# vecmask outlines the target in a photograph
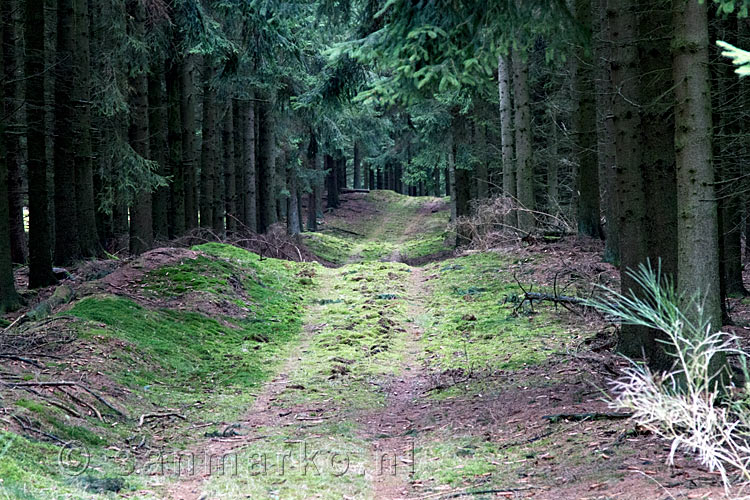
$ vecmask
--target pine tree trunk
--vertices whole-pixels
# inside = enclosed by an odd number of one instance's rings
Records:
[[[708,47],[707,10],[706,4],[688,0],[673,0],[673,70],[675,101],[675,143],[677,174],[678,227],[678,289],[688,299],[699,293],[703,300],[703,317],[711,323],[714,331],[721,327],[721,312],[719,288],[718,233],[717,211],[712,158],[712,126],[708,61]],[[687,318],[696,318],[697,310],[686,310]]]
[[[257,211],[258,201],[256,188],[257,182],[256,174],[257,170],[255,132],[256,126],[255,103],[251,101],[243,105],[244,118],[243,127],[243,149],[244,153],[243,157],[244,199],[244,213],[243,222],[249,231],[254,233],[258,231],[257,220],[258,222],[258,215]]]
[[[224,170],[224,174],[226,225],[227,234],[232,234],[236,232],[236,222],[239,218],[237,211],[236,178],[237,180],[235,154],[234,107],[231,101],[227,108],[227,112],[224,119],[223,140]]]
[[[8,174],[6,161],[4,120],[0,119],[0,314],[16,309],[19,305],[19,297],[16,291],[11,256],[10,221],[9,217]],[[11,50],[4,43],[0,43],[0,75],[5,75],[5,64],[4,49]],[[0,21],[0,41],[5,41],[4,33],[5,29],[4,21]],[[0,84],[0,103],[5,103],[5,87]],[[1,5],[0,10],[5,16],[5,5]],[[0,5],[8,1],[0,0]]]
[[[354,189],[362,189],[362,173],[361,164],[360,149],[359,145],[356,141],[354,145],[353,160],[353,185]]]
[[[26,1],[25,34],[25,60],[26,90],[25,88],[28,157],[27,161],[29,194],[29,288],[36,288],[50,285],[56,281],[52,271],[52,239],[48,207],[46,134],[45,91],[45,16],[44,1]]]
[[[215,139],[216,129],[216,92],[213,85],[214,68],[211,62],[204,67],[205,79],[203,90],[203,98],[202,109],[203,113],[202,126],[202,134],[200,168],[200,226],[204,228],[212,228],[214,221],[213,213],[214,205],[214,179],[216,164],[216,143]]]
[[[182,122],[181,136],[182,140],[182,171],[184,183],[185,229],[190,230],[198,227],[197,181],[195,136],[196,132],[196,90],[194,82],[195,66],[193,56],[188,55],[182,61],[180,75],[180,110]]]
[[[592,61],[589,50],[584,47],[573,59],[573,97],[574,107],[573,122],[575,141],[575,149],[578,165],[577,176],[578,202],[577,212],[578,226],[578,234],[594,238],[602,238],[600,220],[600,199],[598,169],[596,153],[596,113]],[[578,23],[586,30],[590,30],[592,25],[591,0],[575,0],[575,13]]]
[[[130,85],[131,91],[131,112],[129,133],[130,143],[135,153],[145,159],[150,159],[149,142],[149,117],[148,94],[148,80],[145,68],[131,69]],[[130,252],[136,255],[141,254],[151,248],[153,244],[152,199],[150,189],[141,189],[137,194],[130,209]],[[145,43],[146,37],[146,13],[144,4],[138,0],[134,0],[129,3],[129,11],[133,31],[131,35],[135,40]]]
[[[307,168],[313,172],[310,181],[311,189],[308,195],[307,208],[307,227],[308,231],[317,231],[317,211],[316,200],[318,196],[317,192],[320,188],[318,178],[319,173],[317,168],[318,164],[317,158],[318,154],[318,148],[317,139],[315,133],[311,131],[307,152]]]
[[[166,77],[167,105],[167,116],[168,130],[167,141],[169,156],[169,171],[173,177],[170,185],[169,226],[169,236],[173,238],[184,235],[186,219],[185,210],[185,180],[186,173],[184,169],[183,155],[181,101],[181,65],[174,54],[169,62]]]
[[[338,208],[339,204],[338,175],[338,170],[336,167],[336,163],[331,155],[326,154],[324,158],[325,163],[324,167],[327,172],[326,179],[326,207],[332,209]]]
[[[615,164],[615,134],[612,113],[612,102],[614,91],[611,80],[609,63],[611,59],[612,48],[610,43],[609,22],[607,15],[607,0],[597,0],[593,5],[596,24],[594,45],[595,57],[598,62],[596,66],[596,104],[598,116],[598,157],[601,198],[604,202],[603,211],[606,222],[605,229],[605,238],[604,261],[618,266],[620,261],[619,238],[619,224]]]
[[[213,178],[214,186],[213,190],[214,194],[213,203],[213,233],[220,237],[224,237],[225,233],[225,187],[224,164],[224,155],[221,151],[225,151],[226,146],[224,142],[223,126],[221,116],[220,104],[217,102],[215,106],[217,115],[216,131],[214,133],[214,166]]]
[[[74,0],[75,32],[73,99],[75,110],[75,152],[76,202],[79,244],[81,256],[90,257],[98,255],[100,251],[96,221],[96,204],[94,186],[93,151],[91,133],[92,126],[91,95],[90,24],[88,0]]]
[[[301,222],[299,209],[298,184],[297,174],[290,167],[287,171],[287,186],[289,193],[287,212],[287,230],[288,234],[295,236],[299,235],[301,231]]]
[[[560,210],[559,189],[559,167],[560,161],[558,149],[558,124],[555,114],[551,111],[550,116],[549,151],[549,162],[547,173],[547,209],[550,214],[558,215]]]
[[[57,47],[55,67],[55,85],[54,126],[55,136],[53,154],[54,180],[55,232],[54,262],[60,265],[67,265],[80,258],[76,204],[75,149],[74,129],[75,125],[74,106],[72,98],[74,78],[73,55],[75,49],[73,0],[57,0]]]
[[[168,129],[167,104],[164,98],[164,60],[160,57],[158,62],[152,68],[148,78],[149,122],[151,159],[158,163],[158,173],[166,178],[173,174],[169,171],[168,154]],[[166,240],[169,236],[168,214],[170,186],[163,186],[156,189],[153,195],[152,214],[154,233],[156,238],[160,240]]]
[[[498,71],[500,114],[502,163],[503,172],[502,176],[503,182],[503,192],[505,196],[515,200],[517,196],[516,167],[514,160],[514,135],[512,119],[512,105],[511,101],[512,81],[510,57],[501,55],[498,59]],[[504,219],[504,224],[513,227],[518,226],[517,211],[511,210]]]
[[[616,180],[617,197],[620,205],[619,216],[621,263],[621,290],[624,295],[640,292],[640,288],[628,273],[646,262],[647,254],[645,227],[645,199],[643,181],[640,169],[640,113],[636,104],[639,100],[638,87],[637,26],[635,11],[635,1],[609,0],[607,16],[611,19],[609,33],[612,45],[611,74],[613,87],[619,89],[613,100],[612,111],[615,136]],[[623,324],[618,342],[618,352],[636,360],[652,350],[651,334],[647,328]]]
[[[268,95],[259,102],[258,111],[259,148],[258,163],[258,171],[259,223],[258,232],[265,233],[269,227],[277,222],[276,170],[275,134],[273,112],[273,106]]]
[[[20,264],[26,263],[27,253],[26,235],[23,218],[23,178],[21,174],[21,166],[24,154],[21,139],[24,133],[23,114],[23,72],[21,56],[22,50],[20,10],[18,0],[3,0],[0,15],[3,25],[2,43],[4,48],[1,64],[5,65],[1,74],[4,78],[4,111],[7,121],[4,132],[6,165],[8,172],[8,181],[10,249],[12,262]]]
[[[489,193],[489,180],[487,158],[487,135],[486,126],[480,123],[477,127],[477,143],[479,159],[476,171],[476,198],[481,199],[487,198]]]
[[[638,37],[639,55],[641,127],[640,131],[641,171],[643,176],[646,205],[646,233],[649,259],[655,264],[660,261],[662,273],[674,281],[678,280],[677,269],[677,201],[674,143],[674,123],[671,69],[670,64],[671,52],[669,44],[664,42],[670,38],[671,11],[667,2],[654,2],[650,0],[639,0]],[[671,360],[666,359],[661,366],[669,364]]]
[[[515,50],[512,56],[513,68],[515,138],[516,154],[516,173],[517,199],[520,206],[518,216],[518,228],[522,231],[528,233],[533,232],[535,225],[535,217],[533,212],[535,209],[533,164],[532,159],[532,140],[530,100],[528,82],[528,64]]]

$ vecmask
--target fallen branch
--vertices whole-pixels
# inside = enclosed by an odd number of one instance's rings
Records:
[[[53,387],[72,386],[79,387],[90,394],[115,413],[121,416],[125,416],[122,412],[113,406],[101,396],[91,389],[84,385],[78,382],[68,381],[51,381],[49,382],[20,382],[22,383],[5,382],[7,386],[16,387],[31,387],[35,386],[44,387]]]
[[[529,487],[513,488],[492,489],[484,490],[479,490],[460,492],[454,493],[439,497],[439,500],[444,500],[469,496],[485,495],[498,494],[502,495],[503,494],[510,495],[514,493],[532,490],[538,488],[530,486]]]
[[[187,420],[185,416],[175,412],[167,412],[163,413],[156,413],[144,414],[140,416],[138,426],[142,427],[146,419],[162,418],[175,417],[179,418],[183,420]]]
[[[608,413],[593,412],[591,413],[567,414],[544,415],[542,418],[547,420],[551,423],[557,423],[563,420],[574,421],[612,420],[632,418],[633,413],[618,412]]]
[[[0,358],[13,360],[20,361],[25,363],[30,364],[38,368],[42,368],[42,366],[37,362],[31,359],[15,355],[5,354],[0,354]]]

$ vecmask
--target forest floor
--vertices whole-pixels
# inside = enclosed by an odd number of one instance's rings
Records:
[[[0,372],[0,498],[31,498],[318,499],[422,499],[477,498],[602,499],[721,498],[717,477],[679,453],[673,467],[664,465],[669,445],[626,420],[570,420],[553,415],[607,412],[606,388],[625,363],[610,353],[614,332],[593,313],[558,310],[552,305],[519,306],[520,284],[541,291],[568,286],[567,294],[586,294],[592,283],[616,284],[617,271],[599,261],[597,244],[574,240],[454,254],[447,228],[448,206],[442,199],[405,197],[378,191],[344,195],[341,208],[328,216],[321,232],[304,236],[304,244],[329,265],[270,260],[227,245],[209,244],[187,249],[159,249],[124,265],[92,262],[74,287],[76,299],[51,318],[22,327],[36,359],[8,359]],[[80,381],[124,415],[118,415],[78,386],[23,385],[59,381]],[[0,344],[19,340],[6,334]]]

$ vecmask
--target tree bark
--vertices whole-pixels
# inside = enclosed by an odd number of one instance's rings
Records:
[[[224,119],[223,138],[224,172],[224,192],[226,220],[226,230],[228,234],[232,234],[236,232],[236,222],[239,218],[236,208],[237,206],[236,181],[237,177],[235,156],[234,109],[232,102],[230,102],[227,108],[227,112]]]
[[[615,135],[612,106],[614,94],[610,72],[610,63],[612,56],[612,49],[609,20],[607,14],[607,0],[597,0],[594,4],[596,27],[595,31],[594,48],[596,60],[596,104],[598,116],[598,159],[601,197],[604,202],[603,210],[605,221],[605,238],[604,261],[616,265],[620,263],[618,206],[616,182]]]
[[[517,200],[519,205],[518,222],[518,227],[521,231],[529,233],[535,229],[535,218],[534,213],[535,205],[533,176],[531,114],[528,81],[528,64],[517,51],[512,54],[513,69],[515,137],[516,155],[516,172]]]
[[[577,212],[578,234],[594,238],[602,238],[600,219],[600,200],[598,167],[596,153],[596,116],[594,84],[590,49],[583,47],[574,58],[572,66],[574,111],[573,118],[576,157],[578,162],[577,177],[578,203]],[[592,26],[591,0],[575,0],[575,13],[578,23],[586,30],[590,30]]]
[[[607,15],[610,20],[610,41],[612,45],[611,74],[613,88],[618,89],[613,100],[612,111],[615,142],[616,174],[615,180],[620,209],[618,213],[621,259],[621,290],[624,295],[640,294],[640,288],[628,273],[646,262],[647,249],[644,231],[646,213],[643,180],[640,170],[640,113],[637,106],[639,99],[638,88],[637,19],[635,13],[635,0],[608,0]],[[618,342],[618,351],[628,357],[636,359],[649,354],[653,348],[651,334],[647,328],[623,325]]]
[[[92,126],[91,94],[90,21],[88,0],[74,0],[74,13],[75,49],[73,55],[74,74],[73,85],[73,101],[75,108],[75,169],[76,187],[75,191],[80,254],[84,257],[92,257],[100,253],[96,220],[96,203],[94,186],[93,151],[91,134]]]
[[[190,230],[198,227],[197,184],[195,136],[196,132],[196,91],[194,81],[195,66],[193,56],[188,55],[181,61],[180,96],[180,111],[182,122],[181,136],[182,140],[182,169],[184,184],[185,229]]]
[[[336,162],[331,154],[326,154],[324,158],[325,163],[324,167],[327,172],[326,179],[326,202],[327,208],[333,209],[338,208],[339,204],[338,173]]]
[[[4,78],[4,113],[7,120],[4,133],[9,205],[10,249],[12,262],[20,264],[26,263],[27,255],[27,244],[23,216],[23,178],[21,174],[21,166],[24,154],[21,138],[23,137],[25,128],[23,122],[23,76],[20,8],[17,0],[3,0],[1,14],[3,25],[2,43],[4,47],[1,64],[5,65],[2,74]]]
[[[212,228],[214,222],[213,218],[214,200],[214,179],[216,164],[216,144],[215,140],[216,126],[216,92],[213,86],[213,77],[214,71],[212,63],[204,65],[205,79],[203,86],[202,121],[202,134],[200,167],[200,226],[204,228]]]
[[[52,239],[48,207],[46,136],[45,90],[45,22],[44,1],[26,1],[25,34],[26,115],[27,129],[29,205],[29,288],[36,288],[51,285],[56,281],[52,271]]]
[[[308,195],[307,208],[307,227],[308,231],[317,231],[317,208],[316,204],[317,192],[320,188],[318,178],[319,173],[317,167],[318,163],[317,159],[318,153],[318,148],[317,139],[315,133],[311,131],[307,152],[307,167],[312,173],[310,183],[311,188]]]
[[[161,57],[153,66],[148,78],[149,123],[151,159],[158,163],[158,174],[168,178],[171,174],[167,160],[168,154],[168,128],[167,105],[164,98],[164,61]],[[157,239],[166,240],[169,236],[168,214],[170,186],[161,186],[153,193],[152,214],[154,235]]]
[[[257,181],[256,175],[257,169],[255,132],[256,124],[255,105],[251,100],[242,106],[244,116],[243,127],[243,154],[244,202],[244,213],[243,222],[249,231],[254,233],[258,231],[257,223],[258,219],[257,207],[258,203],[256,187]]]
[[[136,154],[145,159],[150,159],[149,141],[148,90],[148,80],[145,68],[132,68],[130,80],[131,96],[131,112],[129,134],[131,146]],[[136,255],[140,254],[153,247],[152,196],[149,188],[139,190],[130,209],[130,252]],[[131,0],[128,6],[133,31],[131,37],[145,44],[146,36],[146,13],[144,4],[138,0]]]
[[[75,49],[73,0],[57,0],[57,47],[55,63],[54,108],[54,132],[55,136],[53,154],[54,184],[54,208],[55,231],[54,262],[60,265],[68,265],[80,257],[76,203],[76,192],[74,130],[75,124],[74,107],[72,99],[74,78],[73,55]]]
[[[176,237],[184,234],[186,225],[185,189],[186,179],[185,164],[183,160],[182,121],[181,108],[182,74],[182,66],[176,55],[172,55],[166,74],[167,106],[167,117],[168,133],[167,137],[169,170],[173,178],[170,186],[169,237]]]
[[[20,304],[19,297],[16,291],[11,256],[10,221],[9,216],[8,175],[5,150],[5,133],[4,120],[0,119],[0,314],[16,309]],[[9,49],[4,43],[0,43],[0,75],[5,75],[4,59],[4,50]],[[0,84],[0,103],[5,103],[5,87]],[[0,20],[0,40],[5,41],[4,33],[5,27],[4,22]],[[5,16],[5,5],[0,5],[0,10]],[[8,3],[6,1],[0,0],[0,4]]]
[[[688,0],[673,0],[673,71],[675,102],[675,142],[677,178],[678,224],[678,288],[686,300],[702,293],[702,317],[711,324],[714,332],[721,327],[721,313],[719,284],[718,228],[716,198],[712,157],[712,126],[710,92],[708,68],[708,48],[707,9],[706,4]],[[695,309],[685,311],[689,318],[696,320],[699,312]]]
[[[502,174],[503,194],[515,201],[517,197],[516,168],[514,160],[514,135],[512,119],[512,104],[511,100],[512,82],[510,57],[501,55],[498,59],[498,71],[501,137]],[[513,227],[518,226],[517,212],[512,209],[504,219],[504,224]]]
[[[353,159],[353,183],[354,189],[362,189],[362,171],[360,151],[359,143],[355,142],[354,146]]]
[[[259,188],[259,224],[258,231],[262,233],[266,232],[270,226],[277,222],[276,189],[276,163],[274,122],[272,104],[268,95],[260,101],[258,108],[259,132],[258,184]]]

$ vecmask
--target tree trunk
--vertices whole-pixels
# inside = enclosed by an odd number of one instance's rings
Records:
[[[96,222],[96,204],[94,186],[93,151],[91,133],[92,128],[91,97],[90,19],[87,0],[74,0],[75,46],[73,57],[74,70],[73,91],[73,101],[75,108],[75,169],[76,187],[75,191],[80,254],[85,257],[97,256],[100,252]]]
[[[214,68],[213,63],[209,63],[204,66],[205,76],[202,109],[203,113],[200,170],[200,226],[204,228],[213,228],[214,219],[213,214],[214,204],[214,178],[216,166],[216,143],[215,139],[216,131],[216,93],[213,83]]]
[[[312,173],[310,183],[311,190],[308,195],[307,210],[307,227],[308,231],[317,231],[317,214],[316,199],[318,195],[319,186],[317,165],[318,147],[317,140],[314,132],[311,132],[307,153],[307,167]]]
[[[256,187],[257,181],[256,174],[257,170],[256,153],[255,128],[256,128],[255,106],[254,102],[250,101],[242,105],[244,117],[243,128],[243,168],[244,188],[244,213],[243,222],[249,231],[254,233],[258,231],[257,223],[258,219],[257,207],[258,203]]]
[[[512,119],[512,105],[511,101],[512,81],[510,57],[501,55],[498,59],[498,72],[501,136],[503,195],[515,201],[517,197],[516,166],[514,160],[514,135]],[[517,228],[518,222],[516,210],[511,210],[504,220],[504,224]]]
[[[266,232],[270,226],[277,222],[276,189],[276,170],[275,135],[273,113],[270,97],[266,96],[259,104],[258,109],[259,146],[258,173],[260,221],[258,231],[262,233]]]
[[[168,147],[167,107],[164,97],[164,60],[158,57],[159,61],[152,68],[148,80],[149,122],[151,159],[158,163],[158,174],[168,178],[171,174],[167,163]],[[163,186],[156,189],[153,195],[152,214],[154,234],[157,239],[166,240],[169,236],[168,214],[170,186]]]
[[[131,111],[129,135],[131,146],[136,153],[146,160],[150,158],[149,144],[148,81],[146,68],[133,68],[130,73],[131,103]],[[141,189],[136,195],[134,202],[130,209],[130,252],[136,255],[140,254],[153,247],[152,197],[150,189]],[[145,43],[146,37],[146,13],[144,4],[137,0],[129,2],[129,11],[133,31],[131,36],[136,40]]]
[[[355,142],[354,146],[353,159],[353,185],[354,189],[362,189],[362,173],[360,151],[359,143]]]
[[[29,204],[29,288],[36,288],[51,285],[56,281],[52,271],[52,239],[48,208],[47,169],[46,143],[45,82],[45,22],[44,1],[26,1],[25,33],[26,117],[27,129]]]
[[[175,237],[184,235],[186,225],[185,188],[186,175],[183,157],[181,98],[182,84],[181,86],[182,68],[181,63],[176,59],[177,55],[173,55],[166,74],[168,134],[167,138],[169,155],[169,170],[173,178],[170,185],[169,236]]]
[[[660,261],[662,273],[675,282],[679,279],[677,271],[677,209],[674,142],[674,123],[671,69],[670,64],[671,51],[669,44],[664,42],[671,36],[670,21],[671,14],[668,2],[654,2],[650,0],[639,0],[638,31],[640,86],[641,132],[640,136],[641,166],[646,204],[646,234],[649,259],[655,264]],[[664,359],[660,366],[668,367],[673,360]]]
[[[487,157],[487,134],[486,127],[483,123],[482,124],[477,125],[477,141],[479,161],[477,165],[476,174],[477,199],[484,199],[488,197],[489,193],[489,181]]]
[[[53,154],[54,182],[55,232],[54,262],[60,265],[67,265],[80,258],[76,204],[75,151],[75,139],[73,135],[75,124],[74,107],[72,99],[74,78],[73,57],[75,49],[73,0],[57,0],[57,48],[55,64],[54,121],[55,136]]]
[[[532,138],[530,100],[528,82],[528,64],[519,53],[514,51],[512,58],[513,65],[514,105],[516,160],[516,173],[517,199],[520,206],[518,216],[518,227],[521,231],[529,233],[533,231],[535,226],[535,217],[533,212],[535,208],[533,164],[532,159]]]
[[[577,175],[578,205],[577,210],[578,234],[594,238],[601,238],[599,187],[598,167],[596,153],[596,116],[594,84],[590,51],[584,47],[573,59],[573,97],[574,105],[573,122],[576,154],[578,165]],[[575,0],[575,14],[579,24],[586,30],[590,30],[592,25],[591,0]]]
[[[195,140],[196,130],[196,91],[194,83],[195,66],[193,56],[187,55],[182,61],[181,65],[180,92],[180,112],[182,120],[182,128],[181,132],[182,142],[182,170],[184,182],[185,228],[189,230],[196,228],[198,224],[196,156]]]
[[[289,235],[296,236],[300,234],[301,230],[301,221],[299,213],[298,180],[297,176],[292,167],[287,170],[287,185],[289,193],[287,212],[287,231]]]
[[[26,264],[27,246],[23,215],[23,180],[21,169],[24,153],[21,139],[24,134],[23,113],[23,91],[22,42],[20,38],[21,28],[20,10],[18,0],[3,0],[0,14],[3,24],[2,43],[5,49],[0,64],[5,65],[2,74],[4,78],[4,111],[7,121],[4,132],[6,165],[8,172],[8,184],[10,247],[12,263]]]
[[[620,264],[619,235],[619,225],[616,180],[615,143],[615,134],[612,111],[612,106],[614,91],[612,84],[609,65],[612,55],[609,28],[609,20],[607,16],[607,0],[598,0],[593,4],[596,24],[594,46],[595,56],[597,61],[596,68],[596,104],[598,115],[598,159],[601,197],[604,201],[605,237],[604,261],[616,265]]]
[[[635,1],[609,0],[607,16],[610,20],[609,36],[613,48],[611,62],[612,86],[620,90],[614,95],[612,113],[615,136],[616,178],[617,197],[620,205],[619,218],[621,261],[621,290],[624,295],[640,294],[640,288],[627,272],[637,270],[640,265],[645,263],[647,256],[645,233],[645,200],[643,180],[640,170],[640,113],[636,104],[639,100],[638,87],[638,61],[636,44],[637,32],[637,21],[635,13]],[[623,324],[618,343],[619,352],[635,360],[649,354],[653,348],[650,331],[646,328]]]
[[[326,179],[326,202],[327,208],[333,209],[338,208],[339,204],[338,171],[335,160],[330,154],[326,154],[324,158],[325,163],[324,167],[327,172]]]
[[[226,230],[228,234],[232,234],[236,232],[236,222],[239,217],[236,208],[237,204],[236,187],[236,181],[237,177],[236,172],[234,133],[234,106],[230,100],[224,120],[223,137],[224,177],[224,192],[226,219]]]
[[[20,304],[19,297],[16,291],[11,256],[10,221],[9,217],[8,174],[6,161],[4,120],[0,120],[0,314],[16,309]],[[0,75],[5,75],[5,67],[4,49],[9,49],[4,43],[0,43]],[[4,33],[5,27],[5,21],[0,21],[0,41],[5,41]],[[0,104],[5,103],[5,86],[0,84]],[[0,9],[5,17],[6,9]],[[0,4],[7,2],[1,0]]]
[[[687,300],[701,293],[703,318],[711,323],[714,332],[721,327],[721,311],[719,291],[718,230],[716,198],[712,157],[712,127],[708,62],[708,47],[707,10],[706,4],[688,0],[673,0],[673,26],[674,30],[673,53],[673,72],[675,99],[675,143],[677,174],[678,225],[678,289]],[[684,310],[690,319],[696,320],[698,310]]]
[[[559,190],[559,166],[560,162],[558,148],[558,127],[557,118],[554,112],[549,112],[550,117],[549,162],[547,173],[547,209],[549,213],[555,215],[559,214],[560,209]]]

